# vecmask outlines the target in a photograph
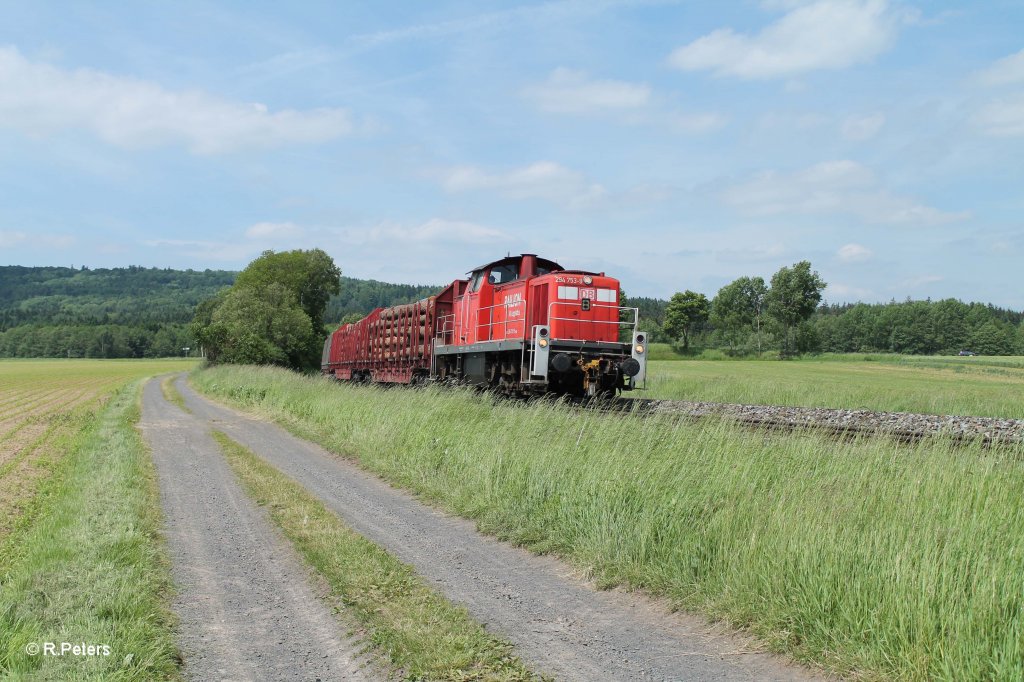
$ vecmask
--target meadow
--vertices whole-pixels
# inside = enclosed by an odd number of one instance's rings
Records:
[[[0,362],[0,677],[24,679],[169,679],[178,676],[171,619],[165,603],[170,577],[159,540],[159,500],[149,454],[136,429],[138,388],[144,377],[194,367],[194,360],[13,360]],[[26,646],[48,642],[84,642],[110,645],[112,655],[91,657],[26,655]]]
[[[611,416],[542,401],[527,405],[490,402],[469,391],[391,390],[346,385],[269,368],[218,367],[193,373],[192,384],[207,394],[269,417],[452,512],[475,520],[482,530],[541,553],[556,553],[590,574],[600,586],[622,585],[665,596],[672,604],[753,632],[772,648],[832,671],[866,678],[1020,680],[1024,675],[1024,572],[1024,511],[1018,499],[1024,480],[1021,450],[962,447],[937,438],[910,444],[870,436],[839,442],[817,433],[765,434],[722,421],[686,422],[664,416]]]
[[[673,361],[671,352],[664,348],[653,348],[648,371],[647,390],[636,395],[652,398],[755,404],[763,404],[1020,418],[1024,418],[1024,357],[962,357],[875,355],[858,354],[814,356],[790,361],[706,359]]]

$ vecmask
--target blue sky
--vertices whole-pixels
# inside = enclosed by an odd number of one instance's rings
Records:
[[[665,297],[684,288],[709,294],[740,275],[769,276],[780,267],[808,258],[829,284],[824,296],[832,302],[954,296],[1023,309],[1024,293],[1018,278],[1024,252],[1024,7],[1017,1],[904,3],[879,0],[773,0],[727,3],[588,0],[523,4],[479,2],[395,3],[3,3],[0,9],[0,264],[240,268],[264,249],[323,247],[348,275],[400,282],[442,283],[507,252],[533,251],[572,267],[606,271],[620,278],[627,293]]]

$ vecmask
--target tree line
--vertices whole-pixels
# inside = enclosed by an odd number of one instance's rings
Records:
[[[187,346],[190,356],[199,354],[199,343],[188,327],[200,303],[231,287],[240,273],[226,270],[177,270],[134,266],[115,268],[0,266],[0,357],[142,358],[182,355]],[[441,287],[397,284],[341,276],[339,293],[330,295],[323,317],[331,328],[343,320],[360,319],[375,308],[404,303],[435,293]]]
[[[625,304],[639,309],[642,327],[653,340],[669,343],[687,354],[713,348],[737,356],[765,353],[884,352],[915,354],[955,354],[964,350],[986,355],[1024,354],[1024,313],[981,303],[965,303],[955,299],[879,303],[823,304],[825,284],[807,261],[780,269],[768,282],[759,277],[741,277],[721,288],[712,298],[690,290],[677,293],[670,300],[622,295]],[[107,269],[0,266],[0,357],[162,357],[182,354],[185,347],[197,355],[201,341],[189,324],[200,311],[212,323],[212,309],[219,306],[241,276],[238,272],[215,270],[199,271],[133,267]],[[326,302],[318,320],[300,304],[313,329],[305,344],[305,362],[314,360],[312,337],[323,338],[327,328],[363,317],[374,309],[417,300],[437,292],[441,287],[394,284],[340,276],[338,287],[325,289]],[[236,293],[219,317],[225,322],[234,305],[237,324],[242,324],[255,302],[241,300],[246,294]],[[302,289],[291,287],[292,294],[270,291],[270,309],[292,306],[289,295],[303,301]]]
[[[711,300],[704,294],[688,290],[674,294],[669,301],[626,298],[626,305],[639,307],[642,327],[649,332],[653,341],[667,342],[683,354],[714,348],[738,356],[775,352],[783,356],[805,353],[883,352],[909,354],[955,354],[964,351],[987,355],[1024,354],[1024,313],[979,303],[967,303],[954,299],[878,303],[822,304],[822,294],[827,285],[805,260],[777,271],[768,283],[762,277],[741,277],[721,288]]]

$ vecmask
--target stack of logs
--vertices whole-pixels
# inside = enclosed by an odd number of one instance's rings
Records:
[[[370,324],[370,341],[371,357],[381,358],[387,360],[408,359],[426,356],[428,352],[433,331],[431,327],[435,296],[414,303],[383,309],[378,319]]]

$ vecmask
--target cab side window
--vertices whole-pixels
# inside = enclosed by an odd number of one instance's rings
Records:
[[[487,281],[492,284],[504,284],[518,279],[518,267],[514,264],[508,264],[495,267],[491,269],[490,274]]]

